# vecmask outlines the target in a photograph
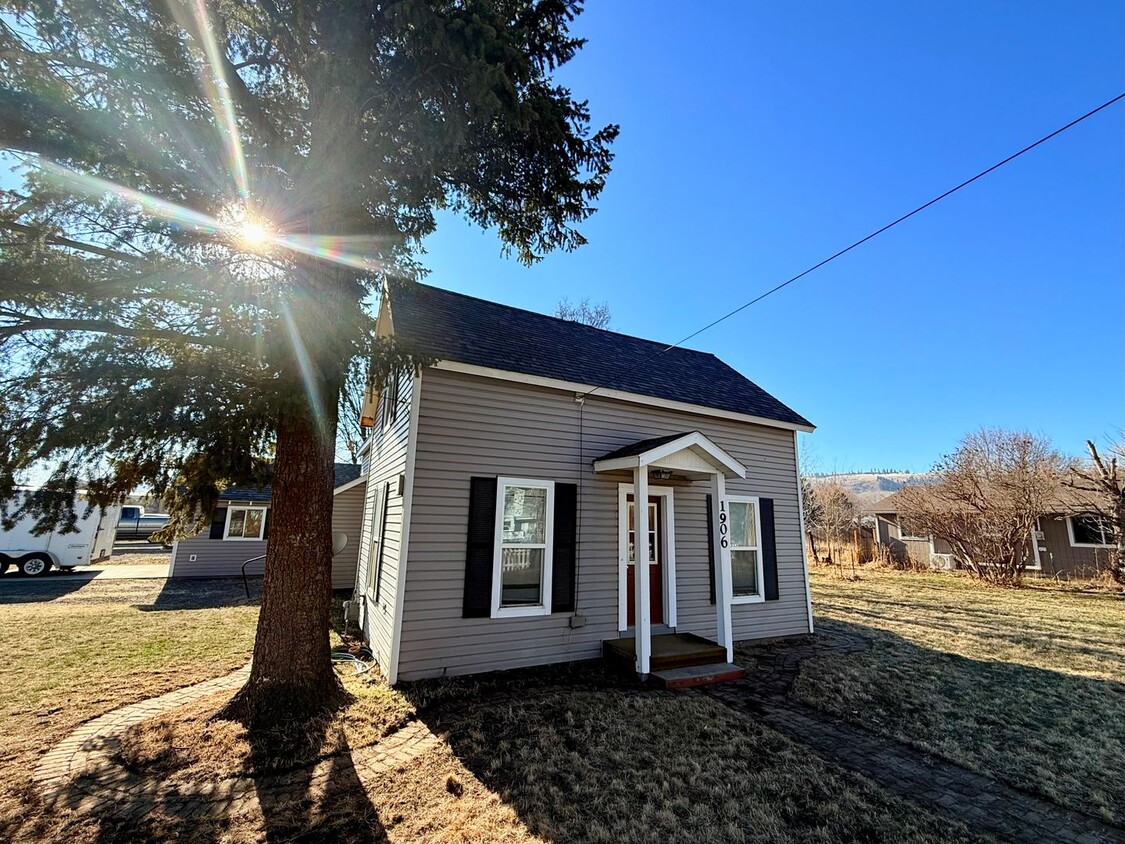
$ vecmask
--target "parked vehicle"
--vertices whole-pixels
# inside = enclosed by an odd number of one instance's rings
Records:
[[[76,532],[64,533],[59,530],[37,536],[32,533],[37,520],[30,515],[20,519],[11,531],[0,532],[0,575],[14,565],[20,574],[33,577],[45,575],[53,566],[68,572],[77,566],[110,559],[116,525],[120,514],[120,505],[114,505],[103,511],[95,506],[88,511],[80,491],[76,504],[77,516]]]
[[[116,529],[116,540],[146,540],[151,538],[152,534],[166,526],[170,516],[163,513],[148,513],[140,505],[124,505],[121,509],[121,516]]]

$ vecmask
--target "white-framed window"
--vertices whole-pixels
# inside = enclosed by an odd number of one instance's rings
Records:
[[[380,430],[384,429],[392,425],[397,418],[401,389],[399,374],[395,373],[389,376],[382,392],[382,401],[380,421]]]
[[[377,602],[379,598],[379,587],[381,579],[382,557],[382,549],[385,536],[386,514],[386,509],[389,485],[385,483],[376,488],[374,494],[374,509],[372,514],[371,533],[367,566],[366,594]]]
[[[552,565],[554,494],[554,481],[502,477],[497,479],[495,546],[493,569],[492,617],[546,615],[550,613]]]
[[[731,583],[732,603],[752,603],[764,601],[763,582],[764,575],[761,542],[760,512],[758,498],[746,496],[727,496],[726,501],[729,513],[731,566]]]
[[[923,533],[921,528],[912,524],[901,516],[898,516],[899,539],[903,541],[930,541],[931,537],[927,534]]]
[[[267,507],[237,506],[228,506],[224,536],[224,540],[261,540],[264,535]]]
[[[1107,547],[1115,545],[1114,533],[1109,520],[1093,513],[1067,517],[1069,539],[1071,547]]]

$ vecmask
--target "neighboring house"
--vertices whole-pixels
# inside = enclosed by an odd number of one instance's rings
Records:
[[[1068,501],[1065,495],[1056,501],[1050,514],[1039,519],[1037,529],[1029,539],[1026,551],[1026,570],[1031,573],[1047,576],[1091,577],[1106,569],[1113,546],[1113,538],[1099,518],[1084,511],[1078,501]],[[935,568],[953,570],[960,566],[951,548],[940,539],[918,534],[900,514],[901,496],[895,493],[872,506],[876,521],[875,535],[877,542],[887,548],[893,555],[910,557],[922,564]]]
[[[390,682],[595,658],[608,646],[645,675],[672,664],[676,647],[709,649],[711,663],[731,660],[733,641],[812,632],[797,464],[797,432],[814,430],[808,421],[712,355],[653,342],[412,283],[384,296],[376,331],[437,362],[385,385],[363,457],[368,483],[356,594],[364,634]],[[634,557],[647,561],[648,576],[634,577]],[[634,492],[648,505],[635,509]]]
[[[213,513],[210,529],[205,533],[176,542],[173,548],[169,577],[220,577],[241,575],[243,563],[266,553],[269,525],[271,488],[230,487],[223,492]],[[334,589],[350,589],[355,583],[366,482],[359,465],[337,463],[332,522],[333,533],[347,535],[346,545],[332,559],[332,584]],[[258,560],[247,565],[247,574],[261,575],[265,561]]]

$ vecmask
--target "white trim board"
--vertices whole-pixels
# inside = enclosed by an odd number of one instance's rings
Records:
[[[747,422],[763,426],[811,433],[816,426],[789,423],[757,416],[623,391],[574,382],[443,360],[431,365],[436,369],[544,387],[577,393],[585,393],[597,389],[595,396],[690,413],[708,417],[721,418]]]
[[[334,489],[333,496],[346,492],[359,485],[367,482],[367,475],[362,474],[352,481],[346,483]]]
[[[694,431],[669,442],[638,454],[604,460],[595,461],[594,468],[595,473],[637,468],[643,466],[663,467],[710,473],[719,469],[739,478],[746,478],[746,467],[700,432]],[[692,452],[700,464],[687,467],[675,465],[675,458],[679,453],[692,449],[702,451],[707,457],[703,458]]]
[[[1096,543],[1080,543],[1076,541],[1073,524],[1073,520],[1078,517],[1086,516],[1091,517],[1097,517],[1096,514],[1084,513],[1086,514],[1068,515],[1065,519],[1070,547],[1081,548],[1106,549],[1115,547],[1113,543],[1106,543],[1102,544]]]
[[[806,597],[808,624],[808,629],[810,634],[814,632],[814,624],[807,551],[806,546],[806,536],[805,515],[801,477],[798,436],[795,430],[793,434],[794,452],[794,463],[799,511],[801,553],[803,566],[804,586]],[[878,517],[877,515],[876,532],[876,538],[878,541]]]
[[[662,516],[664,530],[660,538],[664,555],[663,561],[664,601],[665,626],[675,629],[677,624],[674,487],[649,485],[649,497],[660,497],[664,508]],[[628,582],[627,578],[628,566],[627,558],[628,548],[627,496],[634,493],[634,484],[621,482],[618,486],[618,629],[622,633],[628,630],[627,607]]]
[[[422,377],[419,372],[413,376],[408,433],[402,512],[402,522],[399,552],[398,578],[396,589],[393,624],[386,678],[389,685],[397,683],[401,645],[405,590],[407,575],[413,492],[421,397]]]

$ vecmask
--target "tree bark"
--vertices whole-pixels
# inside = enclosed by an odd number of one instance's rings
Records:
[[[306,403],[299,404],[279,418],[275,472],[269,515],[266,565],[250,680],[231,704],[231,714],[249,724],[271,723],[302,717],[336,704],[343,690],[331,666],[328,623],[331,598],[332,513],[334,474],[332,441],[324,437]]]

